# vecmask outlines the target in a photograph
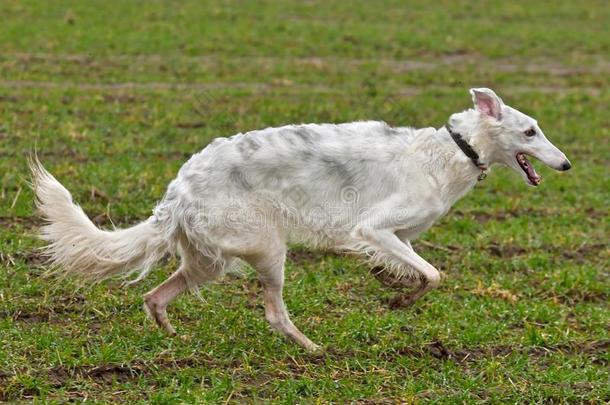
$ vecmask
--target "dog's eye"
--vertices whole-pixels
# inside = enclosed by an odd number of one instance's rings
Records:
[[[536,135],[536,130],[533,128],[531,128],[524,131],[524,134],[528,137],[532,137]]]

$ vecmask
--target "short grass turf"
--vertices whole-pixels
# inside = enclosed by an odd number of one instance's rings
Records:
[[[610,59],[609,8],[603,1],[452,2],[230,2],[6,1],[0,2],[0,243],[0,401],[36,400],[141,403],[244,402],[510,402],[609,402],[608,244]],[[495,170],[414,245],[424,257],[447,274],[442,286],[410,309],[392,310],[387,303],[396,293],[383,288],[357,260],[295,248],[287,265],[286,301],[296,324],[327,351],[311,356],[270,331],[264,320],[259,287],[252,272],[239,279],[229,278],[202,291],[203,301],[185,294],[169,309],[180,336],[168,339],[144,317],[141,295],[167,277],[177,265],[173,258],[160,265],[141,285],[123,288],[118,280],[79,290],[75,281],[46,279],[35,236],[38,225],[27,183],[26,154],[36,149],[41,160],[70,190],[89,215],[102,227],[125,226],[146,218],[183,162],[215,137],[263,127],[302,122],[338,122],[366,119],[383,119],[393,125],[442,126],[450,114],[470,106],[469,86],[494,87],[506,102],[535,116],[547,134],[572,160],[574,169],[561,175],[541,167],[544,182],[537,190],[526,186],[516,174],[504,169]]]

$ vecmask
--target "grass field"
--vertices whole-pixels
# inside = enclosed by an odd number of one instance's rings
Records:
[[[468,403],[479,402],[602,403],[610,401],[609,221],[610,35],[610,9],[604,1],[510,2],[425,1],[355,2],[222,2],[67,1],[49,2],[7,0],[0,3],[0,239],[0,402],[18,400],[177,403],[204,402],[419,402]],[[264,319],[260,289],[252,272],[242,279],[229,278],[203,291],[204,301],[185,294],[169,310],[180,336],[169,339],[144,317],[141,295],[168,276],[177,264],[171,258],[140,285],[124,289],[118,280],[78,290],[76,282],[46,279],[35,235],[40,222],[34,214],[25,156],[36,148],[43,163],[65,184],[95,222],[105,227],[129,225],[146,218],[183,162],[217,136],[286,123],[381,119],[393,125],[442,126],[450,114],[470,106],[469,86],[491,86],[510,104],[536,117],[549,138],[567,154],[575,167],[568,173],[554,173],[536,164],[545,179],[539,189],[528,188],[514,172],[498,168],[414,246],[422,255],[447,275],[442,286],[412,308],[392,311],[387,302],[397,293],[382,287],[356,259],[295,249],[287,266],[286,301],[296,325],[327,351],[311,356],[270,331]]]

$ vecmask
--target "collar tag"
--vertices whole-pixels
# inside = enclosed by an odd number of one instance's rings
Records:
[[[487,177],[487,173],[484,171],[482,171],[477,178],[477,181],[481,181],[483,180]]]

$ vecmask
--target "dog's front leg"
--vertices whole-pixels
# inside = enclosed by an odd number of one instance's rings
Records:
[[[402,290],[406,288],[413,288],[421,284],[419,280],[413,280],[412,278],[404,276],[404,272],[390,271],[388,269],[388,265],[378,265],[370,269],[370,273],[382,284],[387,287],[399,290]],[[406,244],[409,249],[412,249],[410,241],[405,239],[400,238],[400,234],[397,234],[403,243]]]
[[[401,240],[390,230],[381,230],[369,228],[362,228],[357,231],[357,237],[365,241],[369,248],[378,249],[377,256],[384,257],[390,257],[394,260],[398,260],[418,273],[420,281],[414,290],[409,295],[401,295],[392,300],[391,305],[395,307],[402,307],[410,305],[423,296],[429,291],[437,287],[440,283],[441,276],[439,271],[415,252],[410,245],[410,243],[406,243]]]

